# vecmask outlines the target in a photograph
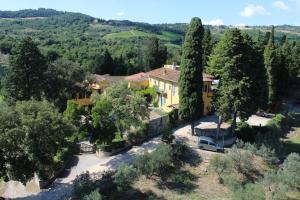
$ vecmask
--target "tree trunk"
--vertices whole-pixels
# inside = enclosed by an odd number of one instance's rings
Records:
[[[230,132],[232,132],[232,136],[234,136],[235,132],[236,124],[237,112],[234,112],[233,119],[232,127],[232,131]]]
[[[195,134],[194,125],[194,121],[192,121],[191,124],[191,130],[193,137]]]
[[[217,132],[217,137],[216,138],[218,139],[220,134],[220,130],[222,122],[222,118],[220,115],[218,118]]]

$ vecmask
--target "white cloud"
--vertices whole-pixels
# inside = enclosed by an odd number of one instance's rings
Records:
[[[122,11],[120,11],[116,13],[117,16],[121,16],[120,17],[125,15],[126,14]]]
[[[243,23],[239,23],[239,24],[232,25],[235,27],[243,27],[247,26],[247,25]]]
[[[282,10],[287,10],[288,8],[288,7],[284,2],[280,1],[275,1],[273,4],[273,6]]]
[[[259,5],[248,4],[240,13],[241,16],[246,17],[250,17],[256,15],[270,15],[270,14],[263,6]]]
[[[214,19],[210,21],[207,21],[203,20],[203,24],[205,24],[215,26],[219,26],[224,25],[223,21],[221,19],[217,18],[218,19]]]

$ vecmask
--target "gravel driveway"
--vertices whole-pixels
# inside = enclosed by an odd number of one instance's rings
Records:
[[[71,194],[73,188],[72,183],[76,176],[86,171],[91,173],[100,174],[105,171],[110,170],[114,170],[122,164],[132,162],[136,158],[138,154],[142,153],[146,150],[149,151],[153,151],[161,141],[161,137],[156,137],[147,142],[146,142],[139,146],[135,146],[128,151],[124,153],[109,157],[104,157],[100,158],[95,156],[95,154],[87,154],[83,155],[75,156],[65,172],[61,178],[56,179],[56,180],[49,189],[43,190],[41,192],[34,194],[27,193],[24,191],[13,194],[12,191],[6,191],[4,197],[11,198],[16,198],[24,200],[58,200],[63,199]],[[185,141],[190,144],[194,142],[192,138],[188,134],[191,130],[190,125],[184,125],[174,130],[174,134],[178,140],[178,138]]]

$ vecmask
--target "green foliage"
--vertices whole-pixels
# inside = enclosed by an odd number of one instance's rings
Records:
[[[81,199],[88,195],[93,191],[94,191],[95,187],[94,183],[93,182],[89,173],[88,172],[78,175],[74,181],[74,187],[73,194],[76,198]]]
[[[151,176],[155,174],[158,175],[162,175],[167,172],[168,169],[173,165],[172,160],[173,162],[173,151],[171,145],[161,144],[151,153],[146,152],[143,154],[138,156],[135,162],[134,161],[134,165],[141,174],[147,176]]]
[[[151,160],[152,157],[150,153],[146,151],[145,152],[137,157],[134,163],[134,167],[138,170],[140,174],[147,176],[147,177],[152,175],[153,172],[150,160]]]
[[[102,95],[99,100],[98,99],[96,103],[92,110],[92,119],[94,128],[93,141],[97,141],[100,143],[111,143],[114,137],[114,133],[117,131],[116,127],[113,123],[111,117],[111,110],[113,109],[110,98],[106,96]]]
[[[288,185],[291,189],[299,188],[300,184],[300,176],[299,172],[300,168],[300,157],[299,155],[295,153],[291,153],[285,160],[279,173],[281,173],[283,174],[282,178],[283,176],[284,183]]]
[[[175,127],[177,122],[179,118],[178,114],[178,110],[172,110],[172,111],[168,113],[170,126],[173,127]]]
[[[222,175],[226,173],[230,170],[231,165],[230,160],[226,157],[220,155],[216,155],[210,160],[209,164],[209,168],[217,174],[219,179],[219,183],[223,184],[223,180]]]
[[[81,68],[78,64],[71,61],[66,60],[62,59],[58,59],[49,63],[45,76],[46,76],[44,92],[47,98],[57,106],[60,110],[64,110],[67,100],[74,98],[78,94],[86,92],[79,84],[83,82],[85,74]]]
[[[253,156],[249,151],[245,151],[241,149],[235,148],[237,147],[232,147],[228,154],[228,157],[233,165],[232,166],[235,171],[240,174],[245,176],[245,177],[249,179],[253,178],[251,176],[254,169],[253,162]]]
[[[247,184],[234,191],[233,190],[233,194],[232,199],[235,200],[265,200],[266,198],[266,197],[263,185],[260,183],[253,184],[249,183],[250,184]]]
[[[253,114],[258,108],[263,107],[263,102],[257,102],[252,99],[257,99],[264,98],[265,94],[262,92],[264,87],[262,83],[265,80],[263,76],[258,78],[258,72],[263,73],[264,68],[262,63],[255,59],[258,55],[258,53],[252,43],[253,43],[251,39],[248,35],[242,35],[240,30],[236,29],[232,29],[227,31],[226,31],[220,42],[216,46],[210,58],[207,70],[220,78],[220,82],[217,93],[216,107],[217,109],[218,115],[222,116],[223,120],[226,120],[230,118],[232,113],[239,116],[243,119],[247,118]]]
[[[114,137],[116,132],[118,132],[122,139],[122,134],[135,128],[137,129],[141,128],[141,124],[143,124],[143,121],[148,118],[148,111],[147,104],[145,98],[135,93],[128,88],[126,83],[122,83],[113,85],[107,88],[105,93],[100,95],[96,102],[96,104],[92,110],[92,117],[93,125],[95,129],[95,140],[98,140],[99,143],[111,143]]]
[[[32,40],[31,38],[27,37],[12,50],[12,54],[10,57],[10,66],[7,70],[4,85],[7,97],[16,100],[29,100],[32,98],[40,99],[43,91],[45,73],[47,69],[45,59],[40,52],[36,44]]]
[[[153,37],[149,39],[149,43],[147,49],[147,53],[145,58],[146,60],[145,62],[146,66],[146,70],[149,71],[158,68],[162,67],[163,63],[164,65],[167,58],[167,48],[164,46],[159,44],[159,42],[158,38],[154,37]]]
[[[175,138],[175,135],[174,137],[172,129],[173,128],[169,127],[165,129],[162,134],[162,141],[166,143],[167,144],[171,144]]]
[[[116,184],[119,191],[123,191],[129,188],[131,184],[133,184],[135,180],[139,177],[139,175],[136,169],[131,166],[127,165],[121,165],[118,169],[114,176],[113,176],[115,184]]]
[[[191,122],[197,119],[203,115],[203,107],[202,90],[203,80],[202,73],[203,69],[202,62],[203,51],[202,46],[202,42],[204,31],[201,20],[198,18],[193,18],[190,23],[188,31],[186,34],[182,52],[182,57],[179,82],[179,105],[180,103],[179,112],[180,116],[184,119]],[[194,130],[192,126],[192,131]]]
[[[80,127],[80,124],[81,116],[86,114],[84,107],[71,101],[68,101],[67,103],[67,107],[63,114],[64,118],[67,120],[68,120],[74,125],[78,127]]]
[[[127,137],[129,141],[130,142],[134,143],[140,141],[138,140],[145,139],[147,137],[149,128],[149,123],[144,123],[140,124],[140,126],[135,128],[136,129],[129,132]]]
[[[212,53],[212,49],[213,45],[212,42],[212,38],[210,29],[206,29],[204,30],[203,43],[202,41],[203,49],[203,54],[202,65],[204,69],[207,65],[208,60],[211,53]]]
[[[0,117],[5,123],[1,123],[0,145],[3,152],[7,176],[12,180],[17,180],[24,183],[32,178],[35,171],[43,181],[52,177],[56,171],[70,154],[72,142],[70,138],[76,130],[71,124],[63,119],[63,117],[56,109],[53,105],[45,101],[40,102],[31,100],[32,101],[17,102],[16,107],[8,107],[2,104],[3,108],[0,111]]]
[[[93,191],[89,194],[84,196],[83,199],[84,200],[102,200],[102,198],[101,194],[100,194],[98,189],[97,189]]]

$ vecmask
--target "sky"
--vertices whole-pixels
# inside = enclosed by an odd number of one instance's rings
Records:
[[[239,26],[248,25],[280,25],[284,24],[295,25],[300,25],[300,0],[225,0],[139,0],[0,0],[0,10],[12,10],[46,8],[50,8],[62,11],[68,11],[84,13],[98,18],[107,19],[128,20],[140,22],[154,23],[188,23],[192,17],[200,17],[204,24],[219,25],[235,25]]]

